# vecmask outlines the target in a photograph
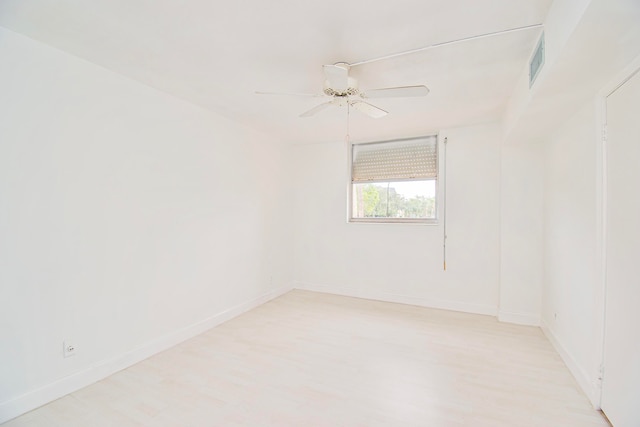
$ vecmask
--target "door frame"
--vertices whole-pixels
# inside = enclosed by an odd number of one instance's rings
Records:
[[[597,128],[598,134],[596,150],[596,214],[597,240],[596,256],[599,261],[597,267],[598,299],[596,305],[596,353],[598,361],[598,368],[594,381],[593,394],[589,397],[595,409],[601,409],[602,395],[602,381],[605,374],[604,367],[607,283],[606,281],[607,253],[606,249],[608,232],[607,227],[607,180],[608,174],[607,151],[607,101],[610,96],[636,75],[640,73],[640,54],[600,91],[597,96],[596,106],[597,110]]]

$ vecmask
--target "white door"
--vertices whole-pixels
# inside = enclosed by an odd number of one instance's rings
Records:
[[[640,421],[640,72],[639,71],[607,98],[607,117],[608,137],[607,141],[606,264],[606,310],[604,352],[604,371],[601,407],[615,427],[640,427]]]

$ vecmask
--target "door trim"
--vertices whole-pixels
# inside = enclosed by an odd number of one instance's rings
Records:
[[[596,352],[599,368],[594,379],[593,395],[589,397],[595,409],[601,409],[602,397],[602,381],[604,374],[604,353],[606,314],[606,304],[607,288],[606,277],[607,255],[606,251],[607,241],[607,178],[608,174],[607,163],[607,99],[640,71],[640,56],[638,56],[613,79],[599,91],[596,102],[597,114],[597,124],[598,138],[596,158],[596,213],[597,257],[599,261],[597,266],[598,300],[596,306],[596,319],[598,319],[596,327]]]

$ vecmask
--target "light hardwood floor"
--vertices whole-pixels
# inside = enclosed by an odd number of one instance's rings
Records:
[[[560,358],[538,328],[504,324],[491,317],[300,291],[293,291],[194,338],[97,383],[6,423],[3,427],[34,426],[300,426],[413,426],[430,427],[451,426],[568,427],[609,426],[603,417],[591,407]]]

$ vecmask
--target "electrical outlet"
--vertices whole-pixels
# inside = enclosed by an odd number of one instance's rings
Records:
[[[73,356],[76,354],[76,346],[73,344],[69,342],[65,341],[64,343],[63,341],[63,357],[66,358]]]

